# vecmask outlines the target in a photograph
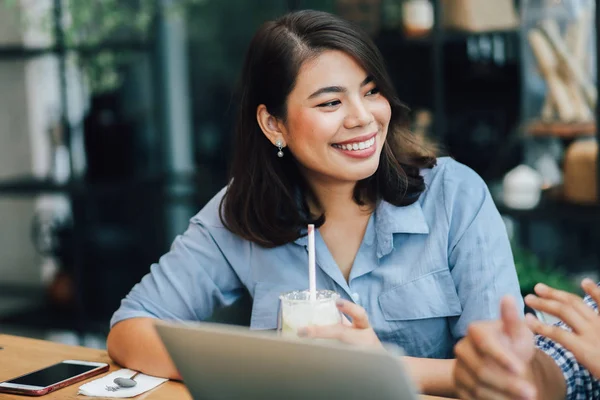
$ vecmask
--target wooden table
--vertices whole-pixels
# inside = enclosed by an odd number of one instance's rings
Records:
[[[45,341],[0,334],[0,378],[0,382],[61,361],[65,359],[76,359],[109,363],[111,372],[120,368],[110,360],[106,351],[66,345]],[[137,397],[135,399],[162,400],[191,400],[191,396],[184,385],[180,382],[168,381],[156,388]],[[39,398],[45,400],[69,400],[89,398],[85,396],[77,396],[78,387],[86,381],[83,381]],[[0,394],[1,400],[26,400],[35,398],[16,395]],[[421,400],[434,400],[443,398],[428,396],[421,396]],[[97,379],[104,375],[99,375],[88,380]]]

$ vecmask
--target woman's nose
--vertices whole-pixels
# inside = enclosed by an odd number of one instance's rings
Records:
[[[360,127],[369,125],[373,120],[373,115],[371,112],[361,100],[351,106],[346,117],[345,123],[347,130],[355,127]]]

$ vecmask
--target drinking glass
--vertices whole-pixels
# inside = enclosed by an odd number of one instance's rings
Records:
[[[315,325],[321,326],[334,325],[342,322],[342,318],[341,314],[336,305],[336,301],[340,298],[339,294],[330,290],[320,290],[316,291],[316,300],[311,302],[309,290],[299,291],[298,290],[281,294],[279,298],[280,300],[278,322],[278,330],[281,336],[293,337],[297,337],[297,332],[299,328]]]

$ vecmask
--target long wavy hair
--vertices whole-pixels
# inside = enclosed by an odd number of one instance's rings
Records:
[[[370,37],[355,24],[326,12],[304,10],[287,14],[280,18],[263,24],[253,37],[246,55],[238,91],[238,106],[234,140],[234,152],[228,187],[220,205],[220,219],[231,232],[265,247],[274,247],[294,241],[301,236],[307,224],[314,224],[318,227],[324,223],[326,215],[310,215],[308,200],[319,203],[301,174],[297,162],[289,151],[284,158],[277,157],[276,150],[260,129],[256,115],[257,107],[263,103],[270,114],[283,121],[287,118],[287,97],[294,88],[299,69],[304,62],[328,50],[340,50],[353,57],[371,77],[391,106],[391,117],[388,133],[380,157],[379,167],[372,176],[357,182],[353,195],[354,201],[361,205],[374,205],[381,199],[400,207],[414,203],[425,189],[424,181],[420,173],[421,168],[431,168],[436,165],[435,150],[419,140],[409,131],[408,108],[399,100],[385,67],[383,58]]]

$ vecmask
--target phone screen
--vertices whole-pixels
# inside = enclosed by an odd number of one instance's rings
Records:
[[[45,387],[46,387],[97,368],[97,366],[93,366],[73,364],[63,363],[59,363],[43,369],[6,382],[9,383]]]

